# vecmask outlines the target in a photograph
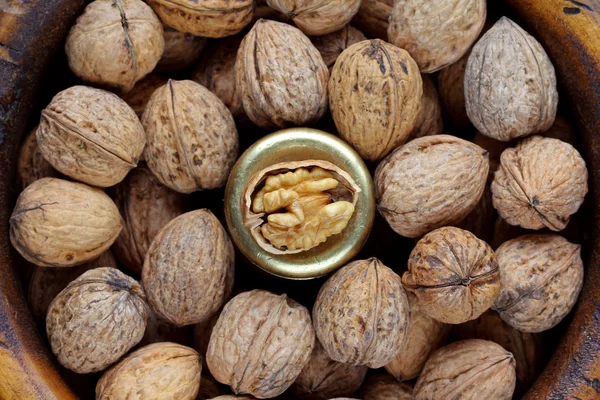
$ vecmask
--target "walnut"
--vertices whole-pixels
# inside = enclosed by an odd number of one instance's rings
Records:
[[[452,324],[458,324],[477,318],[491,306],[500,292],[500,272],[493,250],[484,242],[468,231],[453,227],[444,227],[431,232],[424,236],[411,252],[408,263],[408,271],[404,273],[402,280],[405,287],[416,295],[418,305],[424,314],[441,322]]]
[[[354,366],[333,361],[329,356],[318,340],[317,340],[310,359],[290,389],[290,391],[296,399],[317,400],[327,400],[334,397],[351,395],[360,387],[365,377],[368,370],[367,366]]]
[[[276,397],[285,391],[294,381],[308,362],[315,342],[315,335],[308,310],[285,295],[278,296],[264,290],[254,290],[239,294],[226,304],[213,330],[207,352],[207,363],[211,373],[218,381],[229,385],[235,394],[250,394],[258,398]]]
[[[450,135],[435,135],[415,139],[397,149],[379,164],[375,173],[374,180],[379,211],[396,233],[408,237],[418,237],[436,228],[460,223],[472,210],[480,199],[484,190],[489,169],[487,152],[478,146]]]
[[[339,30],[345,25],[349,23],[353,16],[357,13],[362,0],[331,0],[327,1],[315,0],[267,0],[268,5],[284,14],[293,21],[298,28],[308,35],[324,35]]]
[[[377,38],[387,41],[388,37],[388,21],[391,14],[394,1],[392,0],[363,0],[357,13],[352,22],[352,24],[365,33],[368,38]]]
[[[38,146],[45,159],[57,170],[72,178],[94,186],[103,187],[113,186],[122,180],[131,169],[135,168],[145,145],[146,137],[144,130],[136,114],[125,102],[115,95],[105,91],[84,86],[74,86],[58,93],[42,112],[39,128],[36,133]]]
[[[389,42],[408,51],[417,63],[422,73],[430,73],[441,69],[459,60],[470,48],[477,39],[484,25],[486,18],[486,0],[439,0],[435,2],[430,2],[426,0],[404,0],[395,3],[389,19],[388,36]]]
[[[70,68],[77,76],[86,81],[98,84],[115,87],[125,91],[131,90],[136,83],[154,69],[163,52],[164,44],[162,25],[150,7],[140,0],[95,0],[89,4],[71,29],[67,38],[65,48]]]
[[[234,121],[229,111],[215,95],[201,85],[189,80],[181,81],[169,80],[167,84],[161,87],[154,92],[142,116],[142,124],[146,130],[147,144],[144,152],[148,166],[162,184],[180,193],[190,193],[198,190],[218,188],[224,184],[231,169],[237,158],[239,147],[238,136]]]
[[[162,228],[170,221],[183,213],[183,196],[160,184],[150,170],[145,167],[140,167],[135,169],[114,189],[113,198],[124,220],[123,230],[115,242],[113,248],[114,253],[120,263],[136,273],[141,274],[144,261],[147,251],[153,239]]]
[[[147,2],[161,19],[163,23],[181,32],[189,33],[193,35],[214,38],[220,38],[236,34],[251,22],[255,5],[254,0],[205,0],[201,1],[193,0],[147,0]]]
[[[148,312],[148,318],[146,328],[142,339],[139,344],[141,346],[163,342],[173,342],[188,346],[193,345],[193,330],[191,326],[179,327],[159,317],[151,310]]]
[[[449,398],[510,400],[513,394],[516,380],[515,371],[515,360],[512,354],[508,352],[499,345],[489,341],[473,339],[453,343],[438,350],[429,358],[414,388],[414,400],[436,399]]]
[[[37,144],[36,132],[38,127],[36,126],[26,137],[21,147],[17,163],[17,179],[21,188],[24,189],[36,180],[46,177],[57,177],[59,174],[44,158]]]
[[[572,309],[582,288],[584,271],[580,245],[572,244],[562,237],[554,234],[531,234],[510,240],[499,247],[496,254],[502,272],[501,277],[502,289],[492,308],[498,312],[503,320],[513,327],[523,332],[541,332],[556,326]]]
[[[588,175],[585,162],[577,150],[571,145],[556,139],[533,136],[518,143],[516,147],[507,149],[502,153],[500,166],[491,185],[494,206],[500,216],[510,224],[517,225],[527,229],[540,229],[546,227],[553,231],[559,231],[565,228],[573,214],[579,209],[588,190],[587,179]]]
[[[433,81],[428,75],[422,75],[423,89],[423,94],[419,113],[414,127],[410,135],[410,139],[426,136],[442,134],[444,130],[442,115],[442,111],[438,95],[437,90]]]
[[[408,301],[399,276],[376,258],[352,262],[339,270],[327,280],[320,290],[313,308],[313,321],[317,336],[331,358],[336,361],[353,365],[365,365],[371,368],[380,368],[392,361],[401,349],[408,331],[409,319],[409,308]]]
[[[412,400],[413,398],[412,394],[413,390],[412,386],[406,383],[399,382],[393,377],[385,373],[377,373],[369,376],[365,381],[361,389],[361,399],[366,400]]]
[[[100,190],[82,184],[54,178],[43,178],[29,185],[19,196],[10,221],[10,235],[11,243],[26,260],[43,267],[65,267],[79,265],[96,258],[110,247],[122,230],[122,221],[117,208],[111,199]]]
[[[466,67],[470,53],[470,51],[457,61],[439,71],[437,75],[437,86],[440,102],[442,107],[444,120],[449,123],[452,127],[459,129],[467,129],[472,125],[467,114],[464,87],[464,80]]]
[[[473,48],[466,67],[465,84],[466,110],[471,121],[478,131],[493,138],[504,141],[546,130],[551,126],[555,118],[558,100],[554,67],[541,45],[531,36],[511,20],[504,16],[481,38]]]
[[[200,357],[195,350],[175,343],[164,342],[149,345],[141,348],[130,354],[104,374],[98,382],[96,388],[96,400],[134,400],[163,399],[194,400],[198,393],[201,382],[201,368]]]
[[[178,326],[188,325],[205,321],[221,308],[231,293],[234,277],[234,249],[226,232],[218,220],[209,210],[201,209],[179,216],[166,225],[155,237],[147,252],[142,274],[142,281],[148,297],[148,301],[157,315]]]
[[[247,184],[244,194],[244,223],[260,246],[269,253],[278,254],[294,254],[311,249],[326,241],[330,237],[341,233],[347,225],[354,212],[357,196],[361,190],[349,174],[329,162],[318,160],[301,161],[275,164],[255,174]]]
[[[495,229],[493,228],[497,215],[492,202],[492,195],[489,184],[485,187],[484,192],[476,206],[458,226],[460,228],[469,231],[479,238],[487,243],[490,243]],[[490,176],[493,178],[493,176],[490,172],[488,179],[489,182]]]
[[[262,19],[257,21],[241,43],[238,53],[236,65],[236,86],[242,100],[244,109],[250,120],[260,127],[265,129],[282,128],[292,125],[306,125],[317,121],[324,115],[327,107],[327,84],[329,77],[329,72],[319,52],[305,35],[299,30],[287,24]]]
[[[341,137],[352,145],[364,159],[374,161],[382,158],[393,149],[407,140],[416,123],[420,108],[423,90],[421,77],[417,65],[407,52],[380,40],[372,40],[358,43],[349,47],[339,56],[333,69],[329,83],[329,103],[333,119]]]
[[[349,25],[346,25],[341,29],[326,35],[313,37],[310,39],[314,45],[319,51],[324,61],[330,72],[340,54],[346,49],[352,45],[360,42],[366,40],[364,34],[357,29]]]
[[[138,282],[115,269],[103,267],[87,271],[60,292],[50,305],[46,320],[46,330],[52,350],[62,365],[69,369],[78,373],[87,373],[100,371],[117,361],[142,339],[146,325],[148,313],[144,291]]]
[[[134,110],[138,117],[141,117],[147,104],[155,90],[164,85],[168,82],[168,78],[153,73],[148,75],[143,79],[136,83],[133,89],[121,96],[122,99]]]
[[[165,49],[162,56],[156,67],[156,71],[172,73],[185,70],[193,65],[198,59],[206,43],[206,38],[195,36],[189,33],[180,32],[165,25],[164,32]]]

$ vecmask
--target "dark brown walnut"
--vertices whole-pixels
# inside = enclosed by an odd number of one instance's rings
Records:
[[[474,144],[450,135],[435,135],[415,139],[400,147],[380,163],[376,170],[374,178],[378,210],[396,233],[408,237],[417,237],[442,226],[458,224],[475,208],[484,191],[489,168],[487,151]]]
[[[168,78],[162,76],[154,73],[148,75],[143,79],[136,83],[132,90],[122,95],[121,98],[134,110],[138,117],[141,117],[147,104],[155,90],[164,85],[168,82]]]
[[[29,185],[19,196],[10,219],[10,237],[12,245],[26,260],[43,267],[69,267],[85,263],[98,257],[110,247],[118,236],[122,228],[122,219],[113,201],[101,190],[82,184],[54,178],[42,178]]]
[[[392,0],[363,0],[357,13],[352,22],[352,24],[362,31],[369,38],[373,39],[377,38],[387,41],[388,21],[391,14],[394,1]]]
[[[371,368],[380,368],[392,361],[401,349],[407,334],[410,321],[408,301],[400,277],[376,258],[365,260],[357,260],[343,267],[327,280],[319,292],[313,308],[313,321],[317,336],[330,357],[335,361],[353,365],[365,365]]]
[[[118,88],[124,91],[130,91],[136,82],[152,71],[161,57],[164,47],[163,31],[162,24],[149,6],[141,0],[95,0],[89,4],[71,29],[67,38],[65,49],[71,70],[79,77],[85,81]]]
[[[236,87],[242,100],[244,109],[249,118],[259,127],[268,129],[307,125],[317,121],[324,115],[327,108],[327,84],[329,77],[329,72],[319,52],[306,36],[298,29],[283,23],[261,19],[257,22],[241,42],[236,61]]]
[[[454,398],[467,399],[484,399],[507,400],[512,399],[516,381],[515,366],[515,360],[512,354],[504,349],[499,345],[490,341],[472,339],[453,343],[436,351],[427,362],[422,373],[416,383],[413,394],[415,400]]]
[[[201,376],[201,384],[199,392],[196,400],[208,400],[217,398],[220,396],[226,396],[230,391],[227,386],[223,385],[214,379],[207,371],[206,367],[203,364],[203,372],[204,372]],[[252,399],[252,398],[248,396],[248,399]]]
[[[500,292],[500,271],[493,250],[484,242],[468,231],[453,227],[444,227],[428,233],[419,241],[411,253],[408,262],[408,271],[404,273],[402,280],[405,287],[416,295],[418,305],[423,313],[439,321],[450,324],[458,324],[477,318],[491,306]]]
[[[264,290],[254,290],[239,294],[226,304],[213,330],[207,352],[207,363],[211,373],[219,382],[229,385],[235,394],[249,394],[259,398],[269,398],[278,396],[288,389],[308,362],[315,343],[315,335],[308,310],[285,295],[278,296]]]
[[[415,126],[410,135],[410,139],[426,136],[442,134],[444,130],[444,127],[440,102],[435,84],[429,75],[422,75],[423,89],[423,94],[420,109]]]
[[[142,339],[147,322],[148,312],[144,291],[138,282],[115,269],[102,267],[88,271],[72,282],[50,304],[46,320],[46,330],[52,350],[62,365],[76,373],[87,373],[101,371],[117,361]]]
[[[239,146],[237,130],[231,113],[218,97],[202,86],[193,81],[186,80],[182,81],[169,80],[167,84],[156,90],[147,105],[142,118],[142,123],[146,131],[147,143],[144,153],[148,166],[162,184],[180,193],[189,193],[200,190],[217,188],[225,183],[229,173],[238,156]]]
[[[183,213],[183,196],[160,184],[150,170],[143,166],[135,169],[114,189],[113,198],[124,220],[123,230],[113,245],[113,250],[116,257],[124,266],[138,274],[141,274],[144,261],[147,251],[152,241],[159,231],[172,220]]]
[[[289,391],[296,399],[317,400],[327,400],[336,397],[352,395],[362,384],[368,370],[367,366],[354,366],[333,361],[329,356],[317,339],[310,360],[295,381]]]
[[[191,346],[193,343],[193,326],[188,326],[180,327],[175,325],[170,322],[158,317],[151,309],[148,314],[148,318],[144,336],[139,344],[141,346],[163,342],[172,342],[181,344],[187,346]]]
[[[423,95],[422,80],[416,63],[406,51],[380,40],[372,40],[358,43],[349,47],[339,56],[333,69],[329,83],[329,104],[334,121],[340,136],[355,148],[364,159],[372,161],[379,160],[407,140],[417,121]]]
[[[490,244],[494,233],[494,225],[497,215],[492,202],[492,196],[489,184],[485,187],[484,192],[476,206],[458,226],[460,228],[469,231],[482,240]],[[493,174],[489,174],[488,179],[493,178]]]
[[[496,252],[501,271],[502,289],[492,308],[498,312],[503,320],[513,327],[523,332],[541,332],[554,327],[570,312],[577,300],[583,284],[584,270],[581,254],[581,246],[569,242],[561,236],[553,234],[530,234],[503,243]]]
[[[557,139],[534,136],[518,142],[516,147],[507,149],[502,153],[500,165],[491,186],[494,206],[500,216],[512,225],[518,225],[527,229],[540,229],[546,227],[553,231],[563,230],[569,222],[571,215],[578,211],[588,190],[587,178],[588,174],[585,162],[577,150],[571,145]]]
[[[25,189],[30,184],[39,179],[46,177],[56,177],[60,174],[53,168],[49,162],[45,160],[37,144],[37,139],[36,137],[37,125],[26,137],[22,145],[19,153],[19,157],[17,161],[17,179],[21,189]]]
[[[410,384],[399,382],[392,376],[388,374],[379,372],[381,373],[375,373],[367,377],[360,391],[361,399],[364,400],[414,400],[412,395],[413,389]]]
[[[216,217],[208,209],[200,209],[179,216],[166,225],[156,236],[147,252],[142,274],[142,281],[147,294],[149,304],[158,316],[178,326],[189,325],[205,321],[221,308],[231,294],[234,278],[234,249],[226,232]]]
[[[348,24],[341,29],[326,35],[312,37],[311,40],[314,45],[319,51],[324,61],[330,72],[340,54],[346,49],[352,45],[360,42],[366,40],[366,38],[362,32]]]
[[[185,70],[192,66],[198,59],[207,42],[206,38],[195,36],[189,33],[180,32],[165,25],[164,30],[165,47],[161,58],[155,69],[160,72],[172,73]]]
[[[464,87],[464,80],[466,67],[470,53],[468,53],[454,63],[446,67],[439,71],[436,77],[438,93],[443,112],[444,119],[451,126],[458,129],[466,129],[470,127],[471,123],[467,114],[466,109]]]

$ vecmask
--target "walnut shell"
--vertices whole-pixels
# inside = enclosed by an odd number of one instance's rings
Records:
[[[413,400],[413,390],[412,386],[406,383],[399,382],[393,377],[385,373],[377,373],[369,376],[365,381],[360,391],[361,399],[366,400]]]
[[[146,325],[148,313],[144,291],[138,282],[115,269],[105,267],[89,270],[68,285],[50,304],[46,320],[46,330],[52,350],[62,365],[69,369],[78,373],[87,373],[100,371],[117,361],[142,339]]]
[[[37,139],[36,137],[37,125],[26,137],[21,147],[17,163],[17,179],[21,188],[24,189],[36,180],[46,177],[56,177],[60,174],[53,168],[49,162],[45,160],[37,144]]]
[[[18,198],[10,220],[10,235],[11,243],[26,260],[43,267],[65,267],[79,265],[96,258],[110,247],[118,236],[122,228],[122,220],[118,210],[113,201],[102,191],[83,184],[52,178],[44,178],[34,182],[23,191]]]
[[[497,215],[493,206],[491,189],[489,185],[486,185],[484,192],[476,206],[458,226],[460,228],[469,231],[479,238],[487,243],[491,243],[494,231],[494,225]]]
[[[179,326],[188,325],[205,321],[223,306],[231,292],[234,279],[234,250],[229,237],[217,218],[209,210],[201,209],[179,216],[166,225],[155,237],[147,252],[142,274],[142,281],[150,304],[158,316]]]
[[[581,257],[581,246],[569,242],[561,236],[553,234],[531,234],[510,240],[499,247],[496,253],[501,272],[502,289],[492,308],[498,312],[503,320],[513,327],[523,332],[541,332],[556,326],[571,310],[576,302],[583,285],[584,269]]]
[[[196,36],[219,38],[233,35],[239,32],[251,22],[255,5],[254,0],[238,0],[234,1],[228,0],[146,0],[165,25],[169,26],[181,32],[190,33]]]
[[[373,39],[377,38],[387,41],[388,37],[388,22],[392,11],[394,0],[363,0],[357,13],[352,22],[352,24],[362,31],[367,37]]]
[[[258,126],[265,129],[282,128],[293,125],[306,125],[317,121],[323,116],[327,108],[327,82],[329,78],[329,72],[319,52],[305,35],[298,29],[283,23],[260,19],[242,40],[238,53],[236,65],[236,86],[242,100],[244,109],[249,118]]]
[[[429,75],[422,75],[423,93],[420,109],[415,125],[410,135],[410,139],[426,136],[442,134],[444,130],[444,126],[442,116],[442,111],[440,102],[435,84]]]
[[[96,385],[96,400],[162,400],[166,399],[189,400],[194,400],[198,393],[201,381],[201,358],[195,350],[175,343],[166,342],[147,345],[130,354],[104,374]]]
[[[189,33],[180,32],[165,25],[164,30],[165,47],[161,58],[156,67],[156,71],[172,73],[185,70],[194,64],[198,59],[206,44],[207,39],[193,35]]]
[[[84,86],[74,86],[58,93],[42,112],[39,128],[36,133],[38,146],[45,159],[57,170],[74,179],[94,186],[103,187],[113,186],[122,180],[130,170],[136,167],[146,141],[144,130],[136,114],[125,102],[115,95],[105,91]]]
[[[516,147],[507,149],[502,153],[500,166],[491,185],[493,204],[499,215],[510,224],[517,225],[527,229],[540,229],[546,227],[554,231],[559,231],[565,228],[573,214],[579,209],[588,190],[587,179],[588,175],[585,162],[577,150],[571,145],[556,139],[533,136],[518,143]]]
[[[168,82],[168,78],[153,73],[148,75],[143,79],[136,83],[133,89],[121,96],[122,99],[134,110],[138,117],[141,117],[147,104],[155,90],[164,85]]]
[[[313,321],[317,336],[331,358],[336,361],[353,365],[365,365],[371,368],[380,368],[392,361],[401,349],[408,331],[409,319],[409,307],[407,298],[399,276],[374,257],[367,260],[357,260],[343,267],[327,280],[320,290],[313,308]]]
[[[124,266],[138,274],[141,274],[144,261],[147,251],[153,239],[164,226],[172,220],[183,213],[183,196],[160,184],[150,170],[145,167],[140,167],[135,169],[114,189],[113,198],[124,220],[123,230],[115,242],[113,248],[115,256]]]
[[[346,49],[352,45],[360,42],[366,40],[366,38],[362,32],[348,24],[341,29],[326,35],[313,37],[310,39],[314,45],[319,51],[324,61],[330,72],[340,54]]]
[[[226,304],[213,330],[207,352],[207,363],[211,373],[219,381],[229,385],[235,394],[250,394],[258,398],[276,397],[285,391],[294,381],[308,362],[315,342],[315,335],[308,310],[285,295],[278,296],[264,290],[254,290],[239,294]]]
[[[341,137],[352,145],[364,159],[374,161],[382,158],[393,149],[407,140],[417,121],[423,92],[422,81],[417,65],[407,52],[380,40],[362,41],[347,48],[338,58],[332,71],[329,83],[329,103],[333,119]]]
[[[546,130],[551,126],[555,118],[558,100],[554,67],[539,42],[510,19],[503,17],[486,33],[481,38],[473,48],[466,67],[465,84],[466,110],[471,121],[478,131],[493,138],[504,141]]]
[[[493,250],[484,242],[468,231],[453,227],[444,227],[431,232],[422,238],[411,252],[408,263],[408,271],[404,273],[402,280],[405,287],[416,295],[418,304],[423,313],[439,321],[450,324],[458,324],[477,318],[491,306],[500,292],[500,272]]]
[[[450,344],[436,351],[427,362],[414,388],[414,400],[438,399],[449,398],[511,400],[513,394],[516,380],[515,371],[515,360],[512,354],[508,352],[499,345],[490,341],[471,339]]]
[[[142,116],[142,124],[146,130],[147,144],[144,153],[148,166],[162,184],[180,193],[189,193],[199,190],[216,188],[223,185],[238,156],[239,144],[235,123],[231,114],[218,97],[202,86],[190,80],[180,81],[169,80],[167,84],[156,90],[152,96]]]
[[[449,123],[452,127],[459,129],[467,129],[472,125],[467,114],[464,87],[466,67],[470,53],[469,51],[464,56],[457,61],[439,71],[437,75],[437,88],[441,105],[442,107],[444,120]]]
[[[98,84],[116,87],[124,91],[130,91],[136,83],[154,69],[164,50],[163,28],[161,23],[150,7],[141,0],[95,0],[88,5],[71,29],[67,38],[65,48],[70,68],[77,76],[86,81]]]
[[[418,237],[436,228],[460,223],[476,206],[484,191],[489,168],[487,151],[474,144],[450,135],[435,135],[415,139],[397,149],[379,164],[375,173],[374,180],[379,212],[387,221],[395,232],[405,237]]]

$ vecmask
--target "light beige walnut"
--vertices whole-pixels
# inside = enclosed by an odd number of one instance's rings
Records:
[[[319,51],[324,61],[330,72],[340,54],[346,49],[352,45],[360,42],[366,40],[366,38],[362,32],[348,24],[339,30],[326,35],[312,37],[311,40],[314,45]]]
[[[138,117],[141,117],[147,104],[155,90],[164,85],[168,82],[168,78],[162,76],[154,73],[148,75],[143,79],[137,82],[133,89],[126,93],[121,95],[121,98],[134,110]]]
[[[288,389],[308,362],[315,343],[315,335],[308,310],[285,295],[278,296],[264,290],[254,290],[239,294],[226,304],[213,330],[207,352],[207,363],[211,373],[221,383],[228,384],[235,394],[249,394],[259,398],[269,398],[278,396]]]
[[[62,365],[76,373],[87,373],[101,371],[117,361],[142,339],[147,322],[148,312],[144,291],[138,282],[115,269],[103,267],[87,271],[61,291],[50,305],[46,320],[46,330],[52,350]]]
[[[375,373],[366,379],[360,391],[361,397],[362,400],[414,400],[412,395],[413,389],[411,385],[406,383],[400,382],[390,375],[385,373]]]
[[[192,66],[198,59],[206,44],[206,38],[195,36],[189,33],[181,32],[175,29],[165,26],[164,31],[165,48],[161,58],[156,67],[156,71],[171,73],[182,71]]]
[[[423,94],[419,113],[414,128],[410,135],[410,139],[426,136],[442,134],[444,130],[441,105],[435,84],[429,75],[422,75],[423,89]]]
[[[54,178],[43,178],[32,183],[20,194],[10,219],[10,235],[11,243],[24,258],[36,265],[44,267],[69,267],[85,263],[96,258],[109,248],[118,236],[122,228],[122,219],[114,202],[102,191],[82,184]]]
[[[352,22],[352,24],[362,31],[367,37],[373,39],[377,38],[387,41],[388,36],[387,32],[388,30],[389,18],[391,14],[394,1],[392,0],[363,0],[357,13]]]
[[[451,126],[458,129],[467,129],[472,125],[467,114],[464,87],[465,72],[470,52],[468,52],[461,58],[452,64],[447,66],[438,72],[436,78],[439,97],[443,112],[444,119]]]
[[[45,160],[37,144],[37,139],[36,137],[37,125],[26,137],[21,147],[17,163],[17,180],[22,189],[24,189],[36,180],[46,177],[56,177],[60,174],[53,168],[49,162]]]
[[[125,91],[131,90],[136,83],[154,69],[164,50],[163,28],[158,18],[147,4],[140,0],[95,0],[88,5],[71,29],[67,38],[65,49],[71,70],[83,80],[97,84],[115,87]]]

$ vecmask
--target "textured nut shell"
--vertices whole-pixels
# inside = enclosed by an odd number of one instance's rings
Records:
[[[216,217],[207,209],[200,209],[182,215],[174,219],[162,229],[154,239],[148,250],[142,273],[142,281],[148,297],[148,302],[159,316],[179,326],[187,325],[201,322],[209,318],[224,305],[231,292],[234,279],[234,249],[226,232]]]
[[[455,128],[467,128],[471,126],[471,122],[467,114],[465,100],[464,80],[466,67],[470,53],[469,52],[454,63],[440,70],[437,76],[437,87],[445,121]]]
[[[62,365],[78,373],[87,373],[101,371],[118,360],[142,339],[146,325],[148,312],[143,289],[136,281],[113,268],[98,268],[86,272],[70,284],[54,299],[49,308],[46,320],[46,330],[52,350]]]
[[[531,36],[511,20],[504,16],[481,38],[473,48],[467,64],[465,75],[465,88],[466,108],[469,118],[478,131],[493,138],[504,141],[549,129],[555,119],[558,97],[554,67],[541,45]]]
[[[431,77],[427,75],[422,75],[423,89],[423,94],[419,113],[413,130],[410,135],[411,139],[427,136],[442,134],[444,130],[444,126],[442,116],[442,111],[436,87]]]
[[[384,373],[377,373],[368,377],[365,381],[360,391],[361,399],[366,400],[412,400],[413,398],[412,394],[413,388],[409,384],[399,382],[393,377]]]
[[[394,1],[392,0],[363,0],[357,13],[352,22],[352,24],[362,31],[369,38],[378,38],[387,41],[388,22],[392,9]]]
[[[144,130],[136,114],[125,102],[115,95],[105,91],[84,86],[74,86],[58,93],[42,112],[39,128],[36,133],[38,146],[44,157],[55,169],[72,178],[94,186],[105,187],[114,185],[122,180],[131,169],[135,168],[144,148],[146,137]]]
[[[141,117],[147,104],[155,90],[167,83],[168,78],[153,73],[148,75],[143,79],[136,83],[132,90],[122,95],[121,98],[134,110],[138,117]]]
[[[142,116],[142,123],[146,131],[147,143],[144,153],[148,166],[162,184],[181,193],[189,193],[199,190],[216,188],[223,185],[238,155],[239,146],[237,130],[231,113],[217,97],[207,89],[193,81],[179,81],[169,80],[167,84],[156,90],[152,96]]]
[[[444,227],[425,235],[417,244],[409,256],[408,271],[404,273],[402,280],[405,287],[416,295],[420,309],[428,316],[445,323],[456,324],[477,318],[491,306],[500,292],[500,271],[493,250],[484,242],[468,231],[453,227]]]
[[[294,381],[308,362],[315,342],[315,335],[308,310],[285,295],[278,296],[264,290],[255,290],[239,294],[226,304],[213,330],[207,352],[207,363],[211,373],[219,381],[229,385],[236,394],[250,394],[258,398],[268,398],[277,396],[284,392]]]
[[[317,336],[331,358],[336,361],[353,365],[365,365],[371,368],[379,368],[389,363],[400,350],[408,330],[409,320],[409,307],[407,298],[399,276],[374,257],[367,260],[357,260],[343,267],[327,280],[320,290],[313,308],[313,321]]]
[[[327,400],[334,397],[351,395],[361,386],[368,370],[367,366],[354,366],[333,361],[329,356],[318,340],[317,340],[310,359],[290,389],[295,398],[311,400]]]
[[[180,32],[172,28],[165,26],[164,31],[165,48],[161,58],[156,67],[156,70],[162,72],[178,72],[186,69],[195,63],[199,57],[206,44],[206,38],[199,37],[188,33]]]
[[[21,146],[17,163],[17,176],[18,182],[21,188],[24,189],[36,180],[46,177],[57,177],[58,173],[44,158],[37,144],[37,140],[36,136],[37,126],[28,134]]]
[[[479,238],[487,243],[490,243],[494,232],[494,225],[497,215],[492,202],[492,195],[489,185],[486,185],[484,192],[476,206],[458,226],[460,228],[469,231]]]
[[[489,341],[474,339],[453,343],[438,350],[432,355],[426,364],[414,388],[414,400],[453,398],[468,399],[483,399],[510,400],[513,394],[516,380],[515,373],[515,361],[513,355],[497,344]]]
[[[39,266],[48,267],[65,267],[78,265],[94,259],[108,249],[118,236],[122,228],[122,220],[118,210],[113,201],[102,191],[82,184],[54,178],[44,178],[34,182],[20,194],[10,220],[10,242],[25,259]]]
[[[579,209],[588,190],[587,179],[588,175],[585,162],[577,150],[571,145],[556,139],[533,136],[522,141],[514,148],[509,148],[502,153],[500,166],[491,185],[494,207],[500,216],[510,224],[517,225],[527,229],[540,229],[546,227],[554,231],[559,231],[565,228],[573,214]]]
[[[416,139],[398,148],[378,165],[374,179],[378,209],[396,233],[408,237],[418,237],[434,229],[447,225],[458,224],[470,213],[480,199],[484,191],[489,168],[487,152],[479,146],[450,135],[435,135]]]
[[[144,167],[139,167],[132,171],[114,190],[113,198],[124,220],[123,230],[115,242],[113,248],[114,253],[119,262],[137,274],[141,274],[144,261],[147,251],[152,241],[159,231],[170,221],[183,213],[183,196],[160,184],[150,170]]]
[[[161,19],[163,23],[181,32],[191,33],[196,36],[219,38],[233,35],[241,31],[252,20],[255,4],[254,0],[204,0],[200,2],[196,0],[147,0],[147,2]]]
[[[372,40],[358,43],[349,47],[339,56],[333,69],[329,83],[329,103],[333,119],[341,137],[352,145],[363,158],[369,160],[379,160],[393,149],[407,140],[417,120],[423,92],[422,81],[417,65],[406,51],[379,40]]]
[[[340,54],[346,49],[352,45],[360,42],[366,40],[364,34],[357,29],[349,25],[346,25],[341,29],[326,35],[313,37],[310,39],[314,45],[319,51],[327,67],[331,70]]]
[[[89,4],[70,31],[65,46],[70,68],[78,76],[86,81],[116,87],[125,91],[130,90],[137,82],[154,69],[163,52],[164,44],[162,24],[149,6],[140,0],[95,0]]]
[[[315,122],[323,116],[327,108],[327,84],[329,77],[329,72],[319,52],[305,35],[298,29],[286,24],[267,20],[259,20],[241,42],[236,63],[236,86],[242,101],[244,109],[249,118],[258,126],[265,129],[282,128],[292,125],[302,126]]]
[[[501,271],[502,289],[492,308],[497,310],[503,320],[513,327],[524,332],[541,332],[556,326],[570,311],[577,300],[583,284],[584,269],[581,257],[581,246],[569,242],[561,236],[550,234],[531,234],[508,241],[498,248],[497,255]]]

